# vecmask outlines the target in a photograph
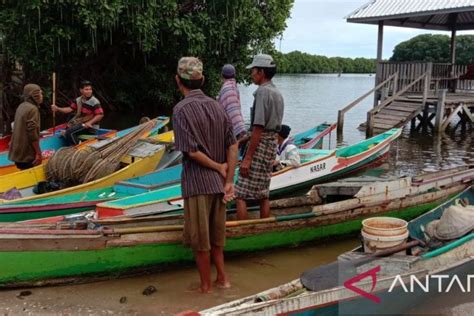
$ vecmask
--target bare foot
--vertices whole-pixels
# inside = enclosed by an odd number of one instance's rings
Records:
[[[212,292],[212,288],[204,288],[199,284],[191,284],[186,291],[187,292],[193,293],[197,292],[200,293],[207,294]]]
[[[227,289],[231,288],[231,284],[230,281],[226,280],[222,281],[217,281],[216,279],[213,284],[216,288],[221,289]]]

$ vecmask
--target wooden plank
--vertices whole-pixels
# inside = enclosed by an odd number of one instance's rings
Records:
[[[403,122],[399,121],[387,121],[379,120],[381,121],[376,121],[374,122],[374,126],[390,126],[388,127],[393,128],[400,125],[401,123],[403,126]]]
[[[422,111],[419,109],[411,108],[401,107],[391,106],[389,106],[385,109],[392,110],[400,112],[413,113],[411,112]]]
[[[381,114],[386,115],[400,117],[405,117],[407,116],[406,112],[402,112],[395,110],[384,108],[378,113],[377,114],[377,115]]]
[[[380,118],[376,116],[374,122],[376,124],[385,124],[389,125],[394,126],[401,122],[401,120],[399,120],[391,118]]]
[[[375,128],[384,129],[390,129],[394,127],[395,126],[381,123],[375,123],[374,121],[374,126]]]
[[[380,119],[385,120],[390,120],[399,122],[404,118],[407,116],[394,116],[387,114],[382,113],[378,113],[375,118],[376,120]]]
[[[421,104],[415,105],[410,105],[399,103],[393,103],[391,104],[385,107],[388,107],[396,108],[410,110],[422,109]]]
[[[414,108],[423,106],[421,102],[400,102],[396,100],[390,105],[393,105],[407,107]]]

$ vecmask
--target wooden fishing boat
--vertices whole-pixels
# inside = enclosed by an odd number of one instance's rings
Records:
[[[48,198],[68,194],[84,192],[113,185],[116,182],[125,179],[139,176],[148,173],[156,168],[162,157],[165,149],[165,145],[153,144],[146,142],[138,142],[134,148],[119,161],[119,169],[112,173],[106,176],[74,186],[46,193],[27,196],[14,200],[19,202],[26,201],[32,201],[41,198]],[[108,139],[88,146],[93,147],[97,149],[102,148],[107,148],[114,140]],[[138,136],[145,137],[150,134],[150,129],[142,131],[139,130]],[[159,124],[160,125],[159,121],[154,121],[151,132],[157,132]],[[10,203],[10,201],[0,200],[0,204],[5,203]],[[25,189],[20,192],[29,192]]]
[[[386,155],[391,144],[401,133],[401,129],[394,129],[356,144],[334,150],[324,150],[312,149],[300,150],[302,162],[301,166],[297,168],[289,167],[274,173],[271,180],[270,189],[271,198],[292,194],[296,191],[307,189],[315,184],[327,182],[347,175],[364,167]],[[121,214],[128,210],[139,211],[143,209],[159,209],[161,203],[171,203],[182,205],[181,189],[179,181],[173,178],[174,182],[167,187],[122,199],[98,204],[96,208],[105,214]]]
[[[44,197],[31,200],[14,200],[0,204],[0,222],[22,221],[32,219],[71,214],[94,209],[98,203],[128,197],[136,194],[158,189],[162,187],[170,184],[169,179],[175,179],[179,182],[181,171],[181,165],[151,172],[145,175],[125,180],[119,181],[112,185],[96,189],[90,189],[86,191],[67,194]],[[156,140],[165,140],[169,138],[171,132],[157,135]]]
[[[46,177],[45,168],[47,160],[46,158],[41,165],[25,170],[18,170],[7,175],[0,175],[0,192],[5,192],[13,188],[15,188],[21,192],[22,192],[22,196],[32,195],[31,190],[33,186],[42,181],[45,181]],[[111,140],[123,137],[133,131],[137,127],[133,127],[118,132],[112,131],[101,136],[106,139]],[[166,125],[169,121],[169,117],[158,117],[158,123],[154,129],[149,133],[144,136],[152,135],[156,135],[160,129]],[[99,141],[99,138],[92,138],[77,145],[76,148],[83,149]],[[102,141],[104,144],[106,141]]]
[[[177,160],[181,156],[179,152],[171,152],[162,158],[157,170],[147,175],[128,180],[120,181],[112,186],[80,193],[75,193],[59,196],[48,197],[31,200],[16,200],[0,204],[0,221],[14,221],[76,213],[95,207],[97,203],[133,196],[139,194],[161,189],[161,201],[164,197],[175,198],[181,195],[180,187],[181,165],[176,166],[167,170],[160,170],[160,168]],[[33,168],[24,172],[12,174],[3,187],[0,183],[0,190],[12,185],[6,183],[18,183],[17,188],[31,187],[31,185],[44,180],[44,171],[40,168]],[[299,135],[300,144],[317,143],[322,139],[319,135],[327,135],[335,126],[323,123],[312,129]],[[157,142],[168,144],[174,142],[173,131],[158,135]],[[306,152],[306,158],[308,161],[308,153]],[[166,194],[170,191],[173,195]]]
[[[67,124],[61,124],[54,127],[44,130],[40,132],[40,137],[43,138],[54,136],[53,134],[56,134],[56,131],[60,131],[64,129],[66,125]],[[9,145],[11,138],[11,134],[0,137],[0,152],[7,151],[9,147]]]
[[[149,271],[160,266],[193,260],[192,252],[182,246],[182,215],[159,215],[140,217],[125,216],[103,219],[89,219],[48,223],[43,221],[23,223],[5,223],[0,226],[0,260],[2,264],[0,271],[0,287],[42,285],[69,282],[91,281],[99,277],[115,277],[141,271]],[[272,210],[273,217],[257,220],[258,212],[249,212],[252,219],[236,222],[234,214],[228,214],[226,252],[254,251],[286,246],[293,246],[309,241],[356,232],[361,228],[361,219],[378,214],[403,218],[412,218],[433,208],[454,194],[461,191],[470,185],[464,179],[448,185],[448,178],[436,180],[428,175],[424,177],[410,180],[411,185],[407,186],[398,181],[398,185],[406,193],[403,198],[401,192],[395,199],[388,199],[384,186],[395,187],[397,181],[378,185],[368,184],[377,187],[376,194],[372,195],[369,187],[363,188],[357,196],[361,203],[350,209],[344,208],[344,201],[320,206],[310,206],[299,208],[281,208]],[[337,213],[327,213],[322,210],[340,209]],[[418,194],[410,193],[418,190]]]
[[[243,314],[262,315],[339,315],[343,314],[358,315],[376,315],[405,313],[425,299],[431,299],[442,291],[448,291],[448,287],[468,298],[473,298],[470,293],[462,294],[466,289],[467,279],[474,266],[474,235],[472,231],[458,239],[452,240],[446,244],[435,249],[419,246],[406,252],[384,257],[364,253],[361,247],[340,256],[336,262],[307,271],[298,279],[275,288],[241,299],[220,305],[200,312],[201,315],[239,315]],[[425,230],[428,223],[441,217],[448,207],[460,201],[474,205],[474,187],[469,187],[463,192],[429,212],[411,221],[408,226],[410,241],[391,252],[418,244],[425,239]],[[441,277],[445,280],[442,284]]]
[[[66,144],[65,139],[60,135],[60,131],[56,131],[54,135],[47,137],[40,138],[40,146],[44,160],[43,163],[59,149],[67,145]],[[20,171],[13,162],[8,159],[8,151],[2,151],[0,154],[0,176],[7,175],[16,172]],[[110,137],[114,135],[115,131],[108,129],[98,129],[96,132],[96,138]],[[89,141],[90,142],[94,141],[91,138]]]
[[[293,143],[298,147],[302,149],[322,148],[322,145],[324,137],[330,134],[336,128],[337,124],[323,123],[313,128],[293,136]]]

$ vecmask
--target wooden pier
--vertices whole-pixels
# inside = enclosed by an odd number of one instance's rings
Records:
[[[459,65],[427,63],[404,63],[382,62],[377,66],[376,87],[371,90],[338,112],[338,138],[342,137],[345,113],[361,102],[362,100],[375,93],[374,108],[367,113],[367,122],[361,125],[365,127],[368,137],[395,127],[403,127],[410,122],[412,128],[430,128],[437,133],[445,131],[453,122],[458,121],[454,128],[459,126],[474,123],[474,80],[458,80],[461,76],[467,72],[467,66]]]
[[[393,127],[400,127],[410,122],[413,128],[427,127],[432,128],[434,132],[443,132],[456,119],[457,124],[453,127],[469,124],[472,128],[473,118],[473,111],[472,98],[474,91],[474,63],[469,66],[456,64],[457,32],[474,29],[474,4],[468,3],[461,5],[455,1],[446,0],[434,1],[413,0],[401,6],[394,0],[385,1],[371,1],[354,11],[346,17],[347,21],[353,23],[369,24],[378,26],[377,40],[377,66],[376,73],[374,107],[367,115],[366,129],[368,136]],[[394,26],[406,28],[416,28],[426,30],[442,30],[450,33],[450,59],[439,58],[450,62],[438,63],[409,61],[401,62],[384,61],[382,57],[384,33],[384,26]],[[345,113],[355,106],[354,102],[339,111],[338,121],[342,123],[338,128],[338,139],[342,138],[342,131]],[[425,55],[421,52],[417,58],[423,59]]]

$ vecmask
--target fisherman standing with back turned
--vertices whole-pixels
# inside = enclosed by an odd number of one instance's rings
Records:
[[[175,79],[184,98],[173,109],[173,122],[176,149],[183,152],[182,193],[184,200],[184,243],[192,248],[200,276],[200,292],[207,293],[211,291],[211,258],[216,267],[217,275],[214,285],[220,288],[229,288],[230,284],[224,269],[224,251],[226,227],[226,214],[225,203],[231,201],[234,196],[234,172],[237,160],[237,144],[233,132],[232,124],[221,105],[215,100],[205,95],[201,89],[204,81],[202,62],[198,58],[192,57],[184,57],[179,60],[177,72]]]

